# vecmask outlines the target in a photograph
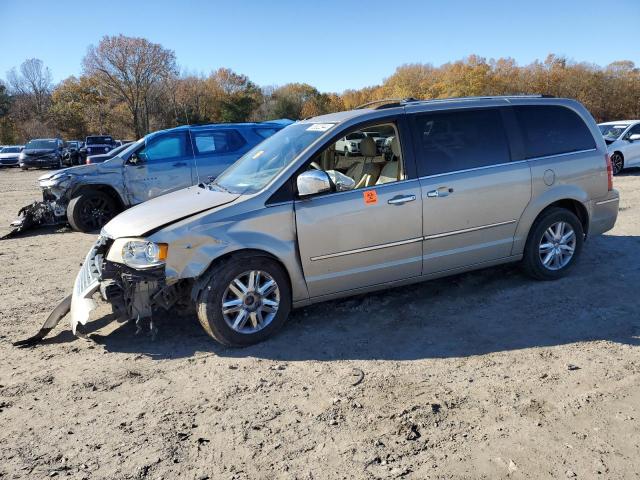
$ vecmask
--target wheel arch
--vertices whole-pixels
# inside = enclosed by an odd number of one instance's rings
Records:
[[[576,215],[580,221],[586,236],[589,230],[590,216],[589,209],[587,208],[588,200],[588,196],[586,192],[574,186],[567,185],[555,190],[549,190],[527,206],[520,219],[517,226],[512,251],[512,255],[521,255],[524,251],[525,246],[531,229],[535,222],[546,210],[556,207],[564,208],[570,211]]]
[[[562,199],[552,203],[545,208],[537,215],[536,220],[548,210],[557,207],[567,209],[576,215],[580,221],[585,235],[588,235],[589,223],[589,214],[586,207],[581,202],[574,199],[566,198],[568,199]]]
[[[246,258],[265,257],[275,262],[281,267],[285,274],[292,297],[293,299],[293,287],[291,278],[291,274],[285,263],[280,260],[277,256],[272,253],[265,250],[254,248],[240,248],[235,250],[229,251],[212,260],[199,276],[195,280],[192,288],[191,295],[192,300],[197,301],[198,296],[200,291],[210,282],[213,270],[223,262],[236,261]]]
[[[116,204],[120,211],[127,209],[124,201],[118,191],[113,187],[109,185],[105,184],[85,184],[81,185],[74,189],[69,198],[70,199],[82,193],[93,191],[99,191],[106,194],[115,201]]]

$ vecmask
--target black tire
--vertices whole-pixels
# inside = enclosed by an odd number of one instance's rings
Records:
[[[203,285],[197,297],[196,308],[199,321],[207,333],[218,342],[228,347],[243,347],[258,343],[268,338],[281,328],[287,319],[291,309],[291,291],[288,277],[284,269],[275,261],[265,256],[236,256],[220,263],[212,268],[203,280]],[[223,297],[232,281],[246,272],[255,270],[267,273],[275,282],[279,291],[279,305],[273,318],[265,327],[253,333],[242,333],[235,330],[227,323],[222,312],[222,305]]]
[[[619,152],[613,152],[615,153],[611,156],[612,172],[614,176],[615,176],[619,174],[623,171],[624,167],[624,159],[623,155]]]
[[[22,171],[27,171],[28,169],[28,167],[24,165],[21,165],[19,166]]]
[[[526,244],[522,263],[524,269],[527,274],[536,279],[545,281],[558,279],[564,276],[575,264],[580,255],[584,241],[584,233],[582,225],[577,216],[572,212],[567,209],[556,207],[543,211],[533,224],[529,233]],[[575,235],[575,241],[573,254],[565,265],[555,270],[550,269],[544,265],[540,250],[541,244],[543,237],[549,228],[557,224],[559,222],[564,222],[570,225]]]
[[[107,194],[97,190],[91,190],[82,192],[73,198],[69,203],[67,207],[67,218],[69,223],[74,230],[82,232],[90,232],[99,230],[119,212],[115,201]]]

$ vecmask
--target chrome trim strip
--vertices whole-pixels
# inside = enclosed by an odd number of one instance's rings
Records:
[[[619,199],[618,197],[607,200],[598,202],[596,202],[596,204],[597,206],[614,202],[619,201]]]
[[[570,152],[561,153],[557,154],[538,157],[534,157],[529,159],[526,160],[528,161],[535,161],[545,159],[553,158],[562,156],[579,154],[597,151],[597,148],[591,148],[593,149],[588,149]]]
[[[338,257],[347,255],[360,253],[382,249],[390,247],[399,246],[423,241],[423,237],[418,237],[411,239],[405,240],[378,245],[345,251],[336,253],[328,254],[312,257],[309,259],[312,261],[322,260],[325,259]]]
[[[493,168],[502,167],[510,165],[515,165],[528,162],[541,160],[563,156],[597,151],[597,147],[592,149],[589,149],[546,156],[532,158],[515,161],[505,162],[497,164],[489,165],[454,171],[418,177],[419,180],[441,177],[442,176],[469,172]]]
[[[315,195],[310,196],[306,198],[296,198],[293,202],[300,203],[305,202],[309,202],[316,198],[324,198],[330,196],[334,197],[339,195],[343,195],[350,194],[354,192],[363,192],[367,190],[375,189],[378,193],[386,187],[391,188],[397,185],[412,182],[418,182],[418,178],[408,178],[392,182],[385,183],[368,187],[361,187],[356,189],[350,190],[332,192],[328,192],[323,194]],[[415,188],[420,188],[419,183]],[[399,192],[398,194],[403,194]]]
[[[476,231],[496,227],[516,223],[516,220],[511,220],[509,221],[502,222],[464,229],[448,232],[443,233],[424,236],[424,240],[436,239],[454,235]]]
[[[506,166],[511,165],[515,165],[527,162],[527,160],[520,160],[518,161],[506,162],[498,164],[489,165],[460,170],[453,171],[436,174],[432,175],[422,176],[418,178],[419,180],[426,179],[441,177],[442,176],[469,172],[494,168]]]

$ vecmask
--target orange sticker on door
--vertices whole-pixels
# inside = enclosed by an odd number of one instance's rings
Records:
[[[363,195],[365,204],[376,204],[377,202],[377,192],[374,190],[367,190],[363,192]]]

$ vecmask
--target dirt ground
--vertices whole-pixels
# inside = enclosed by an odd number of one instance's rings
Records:
[[[296,311],[281,333],[264,344],[240,350],[221,348],[204,334],[194,317],[160,317],[155,341],[147,331],[137,335],[132,325],[95,320],[93,341],[74,339],[65,320],[44,344],[31,349],[16,349],[10,343],[34,333],[57,302],[69,293],[78,267],[96,236],[50,229],[0,243],[0,478],[148,479],[397,478],[425,479],[562,478],[639,479],[640,472],[640,169],[614,179],[622,197],[618,224],[608,235],[588,240],[577,268],[565,279],[547,284],[529,280],[514,266],[495,268],[372,295],[317,305]],[[20,206],[38,198],[37,173],[13,170],[0,170],[0,236]]]

